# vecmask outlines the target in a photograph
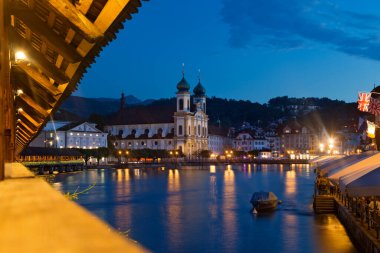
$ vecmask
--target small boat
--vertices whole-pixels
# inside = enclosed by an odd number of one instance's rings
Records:
[[[277,196],[272,192],[266,192],[260,191],[262,192],[254,192],[252,196],[250,202],[252,204],[253,208],[253,212],[266,212],[275,210],[277,206],[278,200]]]

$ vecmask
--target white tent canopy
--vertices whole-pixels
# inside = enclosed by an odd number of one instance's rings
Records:
[[[375,165],[365,169],[359,170],[341,177],[340,177],[339,181],[339,185],[341,192],[344,192],[347,186],[348,185],[356,180],[357,180],[369,173],[375,170],[376,170],[380,169],[380,165]],[[380,181],[379,184],[380,186]]]
[[[346,189],[349,196],[380,196],[380,168],[377,168],[346,185]]]
[[[331,171],[330,175],[327,177],[331,180],[338,181],[340,177],[342,177],[349,174],[363,170],[368,170],[380,167],[380,153],[376,153],[376,154],[351,165],[347,166]]]
[[[315,158],[310,161],[313,164],[317,166],[320,165],[328,164],[326,163],[332,162],[338,158],[340,158],[340,156],[321,156],[316,158]]]
[[[347,156],[342,158],[328,163],[324,165],[320,166],[320,172],[322,176],[327,175],[331,172],[335,170],[339,170],[343,168],[353,164],[368,157],[369,154],[365,153],[359,155],[355,155]]]

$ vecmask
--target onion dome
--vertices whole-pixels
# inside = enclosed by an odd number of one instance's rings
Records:
[[[178,82],[177,86],[178,92],[188,92],[190,88],[190,87],[183,74],[183,78]]]
[[[206,92],[205,88],[202,85],[200,81],[199,81],[195,88],[193,90],[195,96],[205,96]]]

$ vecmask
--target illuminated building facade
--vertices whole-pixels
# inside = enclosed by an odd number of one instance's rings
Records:
[[[38,147],[61,148],[72,148],[91,149],[95,149],[101,147],[108,147],[107,138],[108,134],[101,131],[95,127],[95,124],[86,122],[80,123],[58,122],[49,122],[41,133],[30,143],[29,147]]]
[[[148,115],[145,117],[140,117],[126,114],[118,121],[123,122],[133,122],[133,124],[123,124],[118,123],[105,126],[105,130],[116,138],[114,145],[116,149],[142,149],[146,148],[150,149],[179,150],[188,157],[195,155],[200,151],[208,149],[208,117],[206,113],[206,101],[205,90],[200,81],[193,90],[193,100],[191,104],[190,86],[183,75],[177,86],[175,111],[165,117],[161,117],[159,120],[155,120],[155,115]],[[122,93],[120,110],[124,110],[125,97]],[[140,121],[132,119],[140,118]],[[160,112],[161,115],[166,112]]]

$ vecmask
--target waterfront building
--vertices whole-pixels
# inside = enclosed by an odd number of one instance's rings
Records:
[[[318,152],[319,146],[319,136],[317,132],[308,126],[302,125],[296,120],[292,120],[285,125],[282,130],[281,137],[281,151],[284,153],[302,153],[300,154],[307,153],[313,153]]]
[[[246,130],[237,134],[233,141],[233,147],[235,150],[248,152],[249,151],[254,150],[254,137],[253,139],[254,134],[250,131]]]
[[[208,142],[208,150],[210,150],[213,154],[218,155],[223,155],[225,151],[232,148],[232,140],[230,137],[230,130],[225,129],[221,127],[217,127],[215,126],[209,125]]]
[[[105,133],[96,128],[94,123],[84,122],[79,123],[77,122],[56,122],[50,121],[46,126],[41,132],[29,145],[29,147],[37,147],[60,148],[72,148],[91,149],[95,149],[101,147],[108,147],[107,139],[108,133]]]
[[[115,138],[114,145],[116,149],[141,149],[146,148],[150,149],[179,150],[188,157],[198,154],[200,150],[208,150],[208,116],[206,113],[206,92],[200,80],[193,90],[193,100],[191,104],[190,86],[186,80],[183,72],[183,76],[177,85],[176,100],[176,106],[175,111],[170,110],[159,112],[158,114],[136,115],[127,114],[124,106],[125,100],[124,94],[122,94],[120,110],[110,124],[105,126],[105,130]]]
[[[281,139],[279,135],[274,131],[269,131],[265,133],[265,139],[266,139],[268,143],[268,147],[271,151],[280,152],[281,150]]]

